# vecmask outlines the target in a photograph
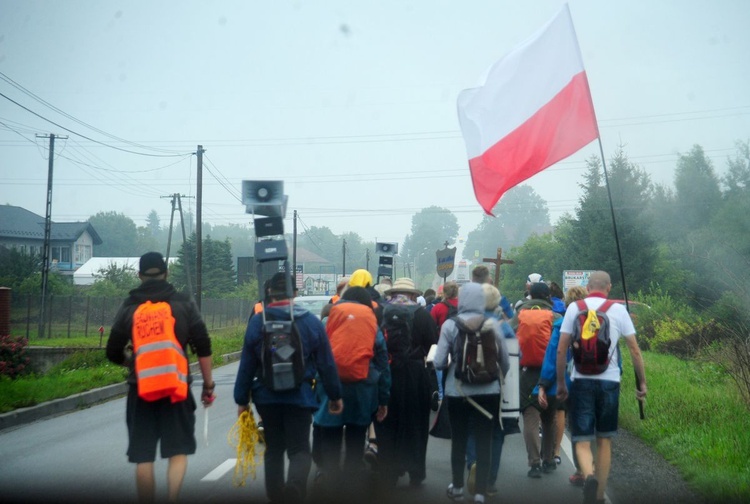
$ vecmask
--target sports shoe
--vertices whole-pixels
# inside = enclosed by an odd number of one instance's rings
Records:
[[[561,457],[558,455],[554,457],[554,459],[556,464],[559,465],[561,464]]]
[[[476,462],[473,462],[470,467],[467,480],[467,490],[469,494],[474,495],[476,492]]]
[[[553,461],[544,461],[542,464],[542,472],[545,474],[549,474],[553,472],[557,469],[557,464]]]
[[[498,495],[499,491],[495,485],[489,485],[486,490],[486,496],[491,497]]]
[[[581,473],[577,472],[576,472],[569,477],[569,483],[574,486],[582,487],[584,484],[585,479]]]
[[[542,474],[542,469],[540,464],[534,464],[530,469],[527,474],[528,477],[533,478],[541,478]]]
[[[372,470],[377,469],[378,463],[378,454],[377,449],[374,445],[368,444],[363,457],[364,461],[369,464]]]
[[[433,412],[437,412],[439,408],[440,404],[440,399],[438,391],[434,391],[432,394],[430,407]]]
[[[474,496],[474,502],[475,504],[477,503],[484,504],[485,500],[484,495],[480,495],[478,494]]]
[[[584,504],[596,504],[597,500],[598,481],[593,475],[589,475],[585,480],[583,487],[584,500]]]
[[[463,489],[462,487],[456,487],[451,483],[448,487],[446,491],[448,498],[455,500],[461,500],[464,498]]]

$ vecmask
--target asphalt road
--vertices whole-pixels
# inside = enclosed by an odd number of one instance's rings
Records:
[[[135,502],[134,465],[126,461],[125,399],[119,398],[92,407],[0,431],[0,492],[3,502]],[[208,443],[204,438],[204,408],[198,407],[196,433],[199,443],[197,453],[189,458],[188,469],[181,496],[183,502],[209,503],[216,502],[266,502],[263,480],[262,460],[259,460],[257,478],[238,488],[232,485],[235,451],[227,440],[227,435],[236,419],[236,408],[232,399],[232,391],[238,364],[234,363],[214,370],[218,399],[208,411]],[[506,437],[498,483],[500,494],[487,502],[515,502],[549,504],[582,502],[581,490],[570,485],[567,478],[574,470],[567,451],[563,458],[563,463],[555,473],[536,480],[527,477],[526,457],[522,436],[517,434]],[[421,487],[409,487],[407,478],[402,478],[395,490],[379,503],[448,502],[444,492],[450,481],[450,441],[429,438],[427,479]],[[638,482],[625,480],[615,504],[636,501],[651,502],[643,497],[653,494],[638,486]],[[166,461],[156,460],[157,499],[165,499]],[[619,462],[615,459],[613,475]],[[631,453],[630,458],[641,456]]]

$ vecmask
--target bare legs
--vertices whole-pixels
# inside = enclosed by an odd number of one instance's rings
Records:
[[[139,503],[153,503],[155,499],[155,489],[154,466],[153,462],[147,463],[140,463],[136,465],[136,484]],[[176,455],[169,459],[167,474],[168,498],[168,502],[176,502],[185,476],[187,465],[187,455]]]

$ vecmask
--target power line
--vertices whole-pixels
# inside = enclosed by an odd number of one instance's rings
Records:
[[[46,121],[70,133],[100,145],[120,151],[137,155],[151,157],[170,157],[185,156],[185,153],[173,154],[153,154],[134,151],[112,145],[99,141],[87,136],[65,127],[56,122],[49,119],[23,105],[4,94],[0,92],[0,96],[11,102],[21,108],[45,121]]]

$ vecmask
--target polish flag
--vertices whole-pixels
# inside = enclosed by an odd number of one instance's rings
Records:
[[[598,128],[587,79],[569,10],[566,4],[552,21],[492,66],[482,86],[461,91],[458,98],[458,115],[467,150],[475,195],[479,203],[488,214],[506,191],[555,163],[574,153],[599,136]]]

